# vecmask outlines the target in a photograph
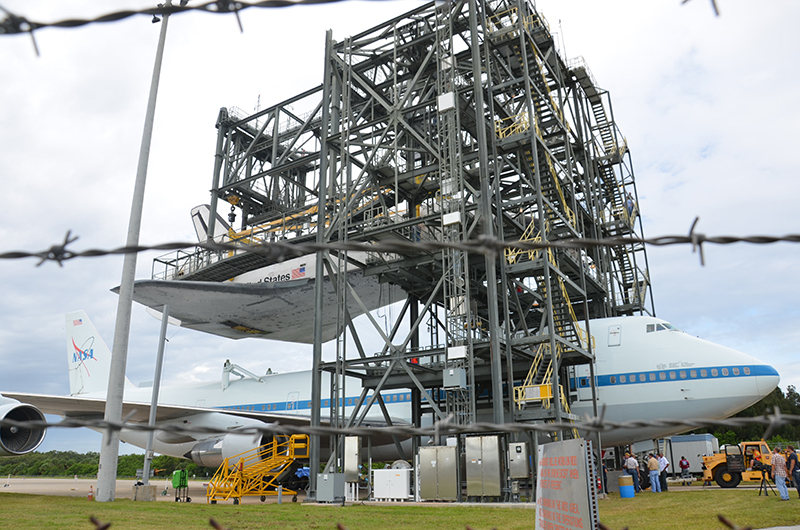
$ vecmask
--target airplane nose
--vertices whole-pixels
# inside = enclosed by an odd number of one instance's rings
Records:
[[[757,386],[758,395],[762,398],[770,394],[778,385],[780,381],[780,376],[777,370],[772,366],[764,364],[765,365],[758,365],[754,367],[755,375],[754,373]]]

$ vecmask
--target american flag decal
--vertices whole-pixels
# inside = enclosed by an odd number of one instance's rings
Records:
[[[301,278],[305,277],[305,264],[302,264],[300,267],[296,268],[291,271],[291,278],[292,280]]]
[[[77,319],[73,320],[73,326],[78,326],[82,324],[82,319]]]

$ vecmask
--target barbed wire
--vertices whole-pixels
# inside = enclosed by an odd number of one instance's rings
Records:
[[[725,245],[736,243],[771,244],[782,242],[800,243],[800,233],[781,236],[758,235],[750,236],[708,236],[694,231],[697,222],[696,218],[688,235],[671,235],[652,238],[641,238],[637,237],[581,238],[556,241],[503,241],[495,237],[481,236],[461,242],[429,241],[390,241],[360,242],[338,241],[323,244],[311,243],[293,243],[289,241],[266,242],[255,245],[238,243],[196,242],[179,241],[152,245],[125,246],[111,249],[92,249],[81,251],[73,251],[67,247],[79,238],[68,231],[63,242],[42,251],[29,251],[15,250],[0,253],[0,259],[18,259],[34,257],[39,259],[37,267],[47,261],[54,261],[63,267],[63,262],[77,258],[96,257],[144,252],[155,250],[165,251],[199,248],[211,251],[246,252],[258,254],[276,262],[322,251],[356,251],[382,253],[415,254],[451,249],[487,255],[492,255],[508,249],[523,251],[551,248],[576,249],[595,247],[611,247],[640,244],[655,246],[691,245],[693,252],[698,252],[701,265],[705,264],[703,245],[707,243]]]
[[[345,427],[325,425],[316,426],[287,423],[308,419],[302,416],[286,416],[287,424],[274,421],[255,426],[251,425],[232,431],[213,427],[187,426],[180,424],[167,424],[149,425],[145,423],[134,423],[127,421],[136,411],[132,411],[120,423],[101,419],[75,418],[68,417],[59,422],[50,422],[45,420],[21,421],[6,418],[0,419],[0,428],[18,429],[89,428],[94,430],[147,432],[156,431],[172,434],[209,436],[232,433],[243,435],[280,435],[303,434],[314,436],[342,435],[368,437],[393,435],[407,437],[420,436],[437,438],[441,436],[467,434],[496,433],[507,434],[548,433],[575,429],[591,433],[600,433],[623,429],[662,428],[676,431],[716,427],[736,428],[758,425],[766,427],[762,439],[768,439],[774,430],[786,425],[800,424],[800,415],[786,415],[776,406],[772,413],[757,417],[733,417],[725,419],[713,419],[693,418],[679,420],[663,419],[616,422],[604,419],[603,414],[577,421],[558,421],[546,423],[530,423],[526,422],[504,423],[480,422],[465,424],[456,423],[451,416],[425,427],[417,427],[407,424],[396,424],[388,426],[357,426]],[[249,415],[244,411],[243,417],[257,418],[256,414]],[[208,410],[227,414],[227,411]]]
[[[30,20],[26,17],[14,14],[0,5],[0,9],[6,13],[6,17],[0,25],[0,35],[9,35],[32,32],[40,29],[53,27],[64,28],[76,28],[91,24],[114,22],[136,16],[144,15],[149,17],[179,14],[192,11],[200,11],[213,14],[236,14],[250,8],[279,8],[300,5],[309,5],[342,2],[347,0],[264,0],[257,2],[247,2],[239,0],[213,0],[203,4],[191,6],[187,5],[171,5],[159,4],[155,7],[136,10],[124,10],[108,13],[91,18],[71,18],[53,22],[39,22]],[[716,0],[711,1],[715,14],[719,16]],[[682,0],[683,5],[690,0]]]

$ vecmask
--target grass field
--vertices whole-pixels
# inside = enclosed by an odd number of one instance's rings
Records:
[[[91,515],[115,529],[159,528],[180,530],[212,528],[208,521],[212,518],[228,529],[336,529],[338,523],[351,530],[402,530],[464,529],[468,526],[476,530],[531,529],[535,524],[535,510],[484,506],[441,506],[409,505],[399,506],[357,505],[343,507],[294,504],[227,504],[209,505],[201,502],[187,503],[146,503],[118,500],[112,503],[90,502],[82,498],[46,496],[5,493],[0,496],[0,520],[8,527],[19,529],[47,528],[92,530],[94,526],[88,521]],[[779,502],[777,496],[759,497],[756,490],[729,490],[710,489],[699,491],[679,491],[662,494],[643,493],[632,499],[621,499],[617,494],[600,501],[600,521],[610,529],[725,529],[716,517],[720,513],[738,525],[762,528],[800,524],[800,500],[793,496],[791,502]]]

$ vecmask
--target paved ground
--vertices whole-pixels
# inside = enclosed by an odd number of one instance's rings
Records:
[[[87,498],[91,488],[96,492],[96,479],[24,478],[11,478],[5,488],[6,481],[1,481],[4,487],[0,487],[0,493],[17,493],[80,497]],[[151,485],[155,485],[157,493],[156,500],[160,502],[175,502],[175,491],[171,484],[163,479],[151,480]],[[206,503],[206,488],[203,481],[197,481],[189,480],[188,497],[194,502]],[[116,499],[131,499],[133,495],[133,488],[136,481],[132,480],[116,480]],[[259,498],[246,497],[242,503],[260,503]],[[282,502],[291,502],[291,495],[284,495]],[[277,502],[277,497],[268,497],[266,502]],[[166,488],[166,495],[162,494]],[[298,500],[302,501],[302,497]]]

